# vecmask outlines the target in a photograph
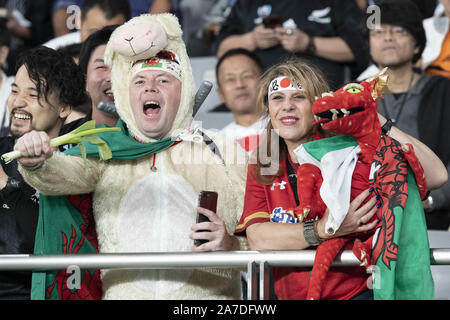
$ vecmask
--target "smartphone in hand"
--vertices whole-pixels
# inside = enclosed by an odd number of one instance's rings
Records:
[[[207,209],[211,211],[216,212],[217,208],[217,200],[218,196],[217,192],[209,191],[201,191],[199,195],[198,203],[198,207],[201,207]],[[197,213],[197,217],[196,222],[198,223],[210,221],[206,216],[200,213]],[[193,241],[195,246],[199,246],[209,241],[207,240],[202,240],[198,239]],[[199,230],[196,232],[203,232],[208,230]]]
[[[274,28],[282,26],[282,20],[280,16],[275,15],[271,15],[266,17],[265,17],[262,22],[265,28],[269,28],[274,29]]]

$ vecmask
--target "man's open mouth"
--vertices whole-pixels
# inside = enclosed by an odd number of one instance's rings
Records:
[[[354,108],[346,109],[345,108],[339,109],[332,109],[319,113],[315,114],[314,117],[315,121],[314,124],[318,124],[318,123],[322,124],[327,123],[331,121],[350,116],[351,115],[364,111],[364,107],[352,107]]]
[[[148,116],[152,116],[157,114],[160,112],[161,108],[158,102],[154,101],[148,101],[144,103],[143,111],[144,109],[144,114]]]
[[[107,96],[112,99],[114,99],[113,93],[112,93],[111,89],[108,89],[103,92],[106,96]]]

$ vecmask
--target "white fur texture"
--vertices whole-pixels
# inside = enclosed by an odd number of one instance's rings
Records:
[[[214,140],[225,162],[220,160],[201,139],[187,139],[168,149],[157,153],[155,158],[151,155],[137,159],[100,161],[96,159],[83,159],[79,157],[54,154],[40,169],[29,171],[19,168],[25,180],[43,194],[56,195],[93,193],[93,206],[100,253],[171,251],[189,251],[192,243],[188,236],[195,217],[193,209],[196,204],[198,193],[202,190],[216,191],[219,195],[218,199],[217,214],[224,222],[229,234],[233,233],[242,213],[246,179],[247,155],[236,143],[225,143],[222,136],[207,131],[208,136]],[[160,271],[114,270],[102,270],[102,286],[105,299],[239,299],[241,295],[239,270],[202,268],[189,271],[164,270]],[[189,61],[181,35],[181,29],[175,17],[169,14],[139,16],[115,30],[116,35],[130,23],[145,21],[160,24],[166,32],[168,43],[166,49],[176,52],[181,61],[183,75],[181,104],[170,133],[186,128],[191,120],[194,92],[194,81]],[[112,66],[112,88],[119,114],[126,123],[132,135],[139,140],[146,142],[150,140],[137,130],[129,102],[130,58],[116,53],[110,39],[105,55],[106,62]],[[241,249],[249,249],[245,238],[239,237]],[[157,172],[151,171],[154,159],[157,168]]]
[[[134,183],[122,199],[118,212],[116,227],[120,250],[122,252],[176,252],[189,251],[194,244],[189,238],[191,232],[190,227],[196,220],[196,193],[190,184],[179,175],[169,174],[162,174],[158,172],[148,174]],[[136,270],[130,280],[142,290],[152,292],[158,298],[162,295],[179,289],[191,278],[192,270]],[[143,197],[143,190],[148,195]]]
[[[112,47],[115,52],[125,57],[127,57],[131,60],[138,60],[147,59],[155,56],[160,51],[166,47],[168,42],[166,34],[161,25],[148,21],[131,21],[126,28],[120,28],[111,38]]]
[[[182,73],[182,89],[180,106],[171,130],[166,136],[171,136],[174,131],[186,128],[192,120],[192,110],[195,93],[195,82],[193,77],[189,58],[187,54],[185,45],[182,39],[182,31],[177,19],[174,15],[167,13],[155,15],[142,15],[132,19],[123,25],[117,28],[113,33],[105,51],[105,62],[112,67],[111,73],[112,89],[115,99],[116,108],[120,116],[126,123],[132,136],[143,142],[150,142],[155,140],[147,137],[138,130],[130,104],[129,90],[132,73],[130,71],[131,63],[134,58],[122,55],[115,50],[114,42],[129,29],[134,30],[136,24],[143,23],[151,23],[160,25],[165,32],[168,40],[167,46],[163,48],[174,52],[179,56]]]

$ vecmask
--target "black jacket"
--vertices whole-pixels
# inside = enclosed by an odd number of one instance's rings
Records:
[[[441,160],[450,172],[450,79],[439,76],[432,76],[423,90],[423,96],[419,108],[418,117],[419,139],[432,149]],[[428,229],[435,229],[448,230],[450,223],[450,182],[448,182],[437,190],[432,191],[431,195],[440,208],[426,214]]]
[[[17,169],[17,160],[6,165],[2,160],[2,168],[8,176],[19,182],[19,184],[13,187],[8,186],[0,190],[0,254],[32,254],[34,250],[34,244],[39,208],[39,196],[35,189],[26,184]],[[16,300],[19,299],[29,299],[31,286],[31,272],[27,271],[0,271],[0,299]],[[14,140],[10,137],[0,137],[0,155],[13,150]]]

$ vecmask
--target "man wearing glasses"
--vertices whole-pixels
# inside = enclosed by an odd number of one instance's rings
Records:
[[[388,86],[390,94],[379,100],[378,112],[388,119],[381,122],[385,133],[390,131],[399,129],[421,140],[437,154],[450,172],[450,145],[447,140],[450,133],[450,110],[447,105],[450,100],[450,81],[442,76],[427,77],[416,65],[421,58],[426,42],[426,38],[419,9],[409,0],[398,0],[387,3],[379,4],[380,14],[380,24],[375,26],[368,26],[364,33],[369,46],[370,55],[373,61],[380,70],[388,66]],[[448,230],[450,222],[450,185],[448,181],[444,186],[431,192],[430,196],[423,204],[426,211],[427,225],[429,229],[439,229]]]

